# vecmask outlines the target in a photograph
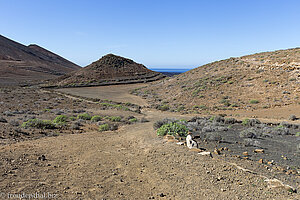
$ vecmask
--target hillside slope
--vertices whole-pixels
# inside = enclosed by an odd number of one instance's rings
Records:
[[[177,111],[188,110],[193,112],[208,111],[227,110],[244,109],[251,110],[259,108],[268,108],[293,104],[298,104],[300,101],[300,48],[282,50],[271,52],[267,52],[223,60],[207,64],[174,77],[152,84],[148,87],[134,92],[149,99],[158,108],[168,110],[168,109]]]
[[[85,86],[102,85],[109,84],[130,83],[147,82],[162,79],[160,78],[166,77],[160,73],[152,71],[148,69],[143,65],[137,63],[130,59],[125,58],[111,54],[109,54],[104,56],[100,59],[83,68],[78,71],[69,74],[58,79],[58,80],[55,84],[62,86]]]
[[[81,68],[79,66],[49,51],[37,45],[32,45],[26,46],[9,39],[5,37],[0,35],[0,82],[3,84],[11,84],[25,81],[49,79],[57,77],[73,71],[78,70]]]

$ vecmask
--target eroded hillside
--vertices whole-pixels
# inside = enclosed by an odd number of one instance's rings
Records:
[[[269,108],[299,103],[300,85],[300,48],[282,50],[278,51],[261,53],[235,58],[210,63],[174,77],[154,83],[150,86],[133,92],[148,99],[158,108],[164,110],[173,110],[177,111],[188,110],[192,110],[196,112],[207,110],[227,110],[244,109],[251,110],[259,108]]]

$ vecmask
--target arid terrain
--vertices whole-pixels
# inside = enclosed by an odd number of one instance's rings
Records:
[[[218,61],[199,67],[177,76],[154,83],[150,86],[133,92],[148,99],[154,107],[166,110],[204,114],[212,111],[243,110],[251,111],[259,109],[265,109],[291,105],[299,109],[300,61],[300,48],[282,50],[270,52],[266,52]]]
[[[112,54],[109,54],[104,56],[98,60],[83,68],[77,71],[73,72],[54,80],[50,84],[51,86],[64,87],[71,87],[94,86],[112,85],[119,84],[124,84],[141,83],[150,82],[162,79],[166,76],[160,73],[150,70],[143,65],[135,62],[133,60]]]
[[[146,86],[146,84],[139,85],[121,85],[110,87],[110,91],[107,87],[70,88],[55,90],[47,90],[35,88],[1,88],[0,103],[1,120],[0,124],[1,140],[0,155],[1,175],[0,188],[2,199],[7,199],[8,195],[43,193],[59,199],[300,199],[299,193],[294,192],[299,189],[299,166],[291,166],[295,163],[299,163],[299,152],[295,147],[293,151],[294,155],[284,154],[287,158],[278,159],[273,153],[269,146],[249,147],[239,143],[235,144],[230,141],[234,134],[252,128],[260,128],[253,122],[242,126],[239,121],[226,125],[222,124],[222,118],[216,116],[211,119],[204,119],[202,115],[197,118],[197,114],[183,114],[176,112],[161,111],[152,108],[145,99],[129,94],[133,89]],[[198,121],[216,128],[226,127],[230,131],[220,130],[219,134],[228,135],[220,140],[218,136],[203,138],[204,134],[194,132],[194,136],[201,148],[197,151],[192,151],[183,145],[177,145],[176,141],[164,139],[157,136],[154,127],[157,121],[162,121],[166,118],[173,119],[186,119],[189,126]],[[281,137],[295,138],[287,141],[294,145],[299,140],[295,133],[299,127],[283,127],[279,130],[289,130],[291,134],[271,137],[275,142]],[[270,144],[262,142],[268,137],[258,136],[252,140],[260,140],[262,145]],[[210,156],[198,155],[199,151],[212,152]],[[254,149],[265,149],[262,153],[254,153]],[[282,113],[276,112],[273,116],[279,119]],[[104,124],[108,124],[107,129],[100,129]],[[282,184],[273,180],[274,178],[281,180]],[[289,124],[298,122],[285,120]],[[242,151],[247,151],[249,155],[245,156]],[[257,161],[263,157],[263,164]],[[221,150],[214,154],[216,148]],[[36,119],[42,121],[29,121]]]
[[[40,198],[57,199],[300,199],[300,122],[298,49],[293,49],[256,54],[237,58],[232,58],[208,64],[182,74],[167,77],[129,59],[109,54],[79,70],[74,66],[70,68],[71,72],[64,71],[63,63],[68,61],[36,45],[24,46],[0,37],[5,45],[1,58],[4,63],[33,63],[42,58],[46,63],[46,68],[55,64],[64,73],[47,76],[34,74],[32,79],[26,79],[26,84],[20,85],[22,78],[18,78],[18,83],[8,81],[11,77],[4,74],[5,78],[0,80],[5,83],[0,89],[0,199],[29,199],[34,195]],[[42,84],[33,83],[38,76],[38,81],[43,80]],[[188,142],[185,138],[190,138],[194,143]],[[3,66],[2,70],[11,73]],[[13,54],[21,49],[21,53]],[[12,57],[19,54],[20,58]],[[187,148],[193,143],[193,148]]]
[[[60,56],[49,51],[37,45],[33,44],[26,46],[9,39],[5,37],[0,35],[0,86],[5,85],[27,84],[29,83],[56,78],[60,76],[80,69],[79,66],[65,59]]]

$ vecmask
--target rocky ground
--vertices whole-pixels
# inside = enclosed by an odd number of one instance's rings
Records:
[[[300,63],[300,51],[297,47],[296,49],[291,49],[271,52],[267,52],[218,61],[204,65],[179,75],[156,82],[144,88],[133,91],[133,93],[140,96],[148,99],[150,104],[155,108],[172,111],[204,114],[209,112],[224,111],[245,110],[250,111],[260,109],[267,109],[291,105],[299,107]]]
[[[299,187],[300,167],[300,162],[299,158],[300,152],[300,126],[296,124],[280,123],[263,123],[256,119],[248,119],[241,121],[231,118],[226,118],[219,116],[213,116],[211,117],[195,117],[188,121],[180,121],[177,123],[185,125],[193,136],[194,140],[198,142],[204,152],[207,148],[208,149],[218,155],[234,157],[240,159],[249,160],[262,164],[258,167],[265,173],[274,172],[273,177],[279,178],[288,182],[295,187]],[[177,121],[174,119],[165,119],[154,124],[157,130],[161,125]],[[247,168],[253,168],[253,166],[247,166]]]
[[[0,92],[0,122],[1,126],[0,130],[1,144],[8,144],[29,139],[36,139],[47,136],[57,136],[63,134],[78,134],[82,133],[87,129],[93,129],[97,130],[97,125],[105,124],[106,123],[115,129],[120,126],[130,123],[130,119],[136,118],[133,116],[139,112],[139,106],[129,103],[125,104],[113,102],[108,100],[104,101],[100,101],[99,99],[93,99],[93,101],[79,99],[75,97],[70,98],[52,91],[48,91],[31,88],[6,87],[8,88],[2,88]],[[112,111],[108,112],[106,110],[112,110],[125,110],[130,112],[120,115],[114,116]],[[31,126],[26,125],[27,122],[34,122],[40,124],[34,124]],[[62,121],[55,122],[55,119],[62,118],[66,118]],[[94,116],[97,116],[101,119],[90,119]],[[116,117],[121,119],[110,119]]]
[[[48,193],[59,199],[299,199],[299,193],[295,193],[294,189],[299,190],[299,156],[297,144],[299,127],[295,125],[283,124],[264,124],[255,120],[246,122],[238,121],[229,121],[221,117],[206,118],[169,112],[163,112],[150,108],[146,104],[142,107],[130,102],[129,97],[127,104],[103,99],[89,96],[81,97],[70,94],[66,95],[52,91],[47,91],[34,88],[1,88],[0,103],[1,122],[0,130],[1,136],[0,159],[0,198],[7,199],[9,194],[19,194]],[[153,128],[154,123],[166,118],[185,119],[184,123],[189,127],[199,145],[201,151],[208,151],[212,153],[212,157],[199,155],[197,151],[191,151],[185,146],[178,145],[174,142],[158,137]],[[32,119],[51,120],[46,123],[35,123],[31,126],[25,123]],[[275,178],[292,187],[282,185],[277,182],[277,187],[273,188],[270,180]],[[108,131],[100,130],[103,124],[108,124]],[[118,88],[121,92],[126,93],[132,89]],[[99,120],[90,120],[91,116],[100,116]],[[252,152],[256,149],[263,149],[264,152]],[[57,116],[67,116],[66,121],[61,118]],[[292,149],[284,149],[288,143]],[[60,124],[54,119],[61,119]],[[263,159],[263,163],[259,163],[259,159]]]

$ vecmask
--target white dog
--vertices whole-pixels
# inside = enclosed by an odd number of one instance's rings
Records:
[[[189,134],[186,138],[186,143],[188,148],[190,149],[194,148],[198,148],[198,145],[196,141],[192,140],[192,136]]]

